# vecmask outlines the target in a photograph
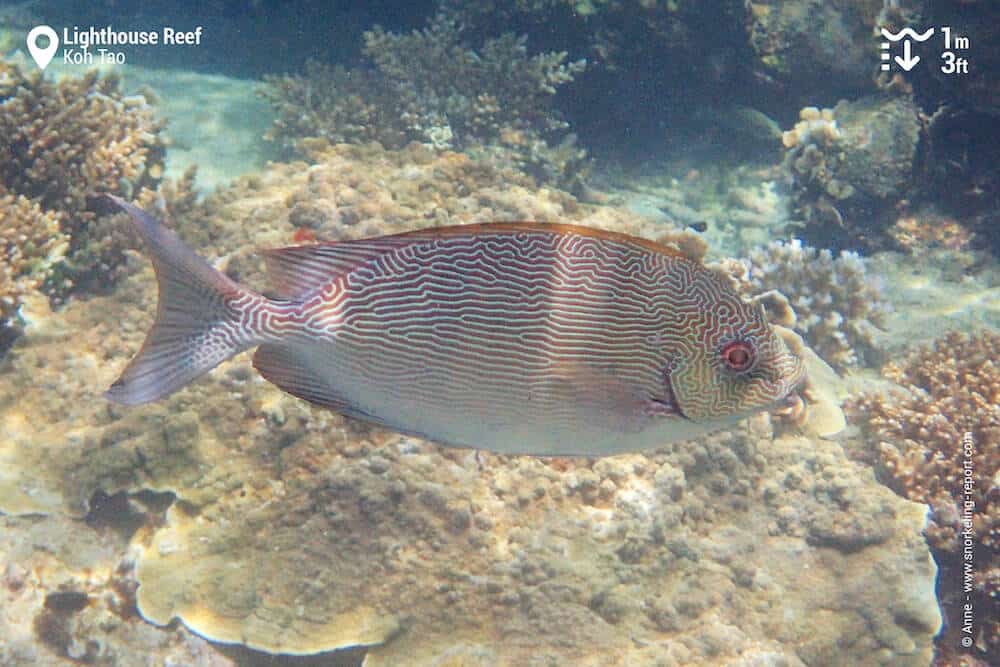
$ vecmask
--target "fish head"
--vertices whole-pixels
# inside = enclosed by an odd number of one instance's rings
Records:
[[[666,379],[678,410],[686,418],[694,422],[719,425],[735,422],[757,412],[782,405],[806,378],[804,362],[788,345],[768,321],[761,305],[745,302],[735,291],[723,289],[707,307],[703,307],[689,320],[684,345],[680,346],[668,365]]]

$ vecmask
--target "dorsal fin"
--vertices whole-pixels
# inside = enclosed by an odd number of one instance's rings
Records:
[[[511,221],[507,222],[495,222],[475,223],[429,228],[400,233],[372,240],[391,242],[390,247],[397,247],[403,243],[424,238],[438,238],[467,235],[472,236],[505,233],[530,232],[542,232],[561,235],[571,234],[637,246],[659,254],[697,260],[675,247],[647,239],[619,232],[566,223],[551,223],[528,221]]]
[[[336,276],[347,273],[357,266],[385,252],[396,244],[386,243],[379,238],[362,240],[287,247],[262,251],[273,290],[282,298],[297,299],[327,283]]]
[[[273,288],[281,298],[296,299],[324,285],[334,277],[347,273],[359,265],[388,251],[423,240],[461,236],[472,236],[524,232],[541,232],[560,235],[573,234],[638,246],[660,254],[694,259],[677,249],[657,242],[616,232],[568,224],[528,222],[493,222],[429,228],[374,238],[271,249],[263,252]]]

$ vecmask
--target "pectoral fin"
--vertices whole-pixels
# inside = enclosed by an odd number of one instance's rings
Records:
[[[552,373],[554,389],[578,406],[581,421],[595,420],[604,428],[612,428],[625,432],[638,431],[645,427],[651,418],[680,416],[670,391],[654,394],[613,366],[598,366],[579,361],[565,361],[556,366]]]

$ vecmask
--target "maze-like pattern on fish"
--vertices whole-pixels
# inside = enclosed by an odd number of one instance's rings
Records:
[[[331,388],[368,414],[389,415],[388,423],[428,422],[428,415],[457,415],[452,419],[483,420],[485,429],[544,423],[553,428],[578,427],[581,421],[600,419],[625,431],[641,430],[652,416],[706,420],[770,403],[788,391],[782,368],[770,367],[785,352],[758,311],[742,301],[723,281],[692,260],[610,238],[542,230],[483,232],[364,241],[316,248],[296,261],[299,281],[319,286],[298,303],[252,305],[248,331],[264,332],[270,341],[301,345],[316,372],[328,373]],[[728,341],[747,340],[758,353],[756,368],[741,377],[726,372],[717,353]]]

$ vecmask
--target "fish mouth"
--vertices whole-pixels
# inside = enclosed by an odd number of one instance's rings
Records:
[[[780,398],[776,399],[769,405],[765,409],[773,414],[785,416],[790,415],[799,415],[805,408],[805,401],[802,393],[807,389],[808,381],[807,373],[803,364],[801,370],[798,374],[788,385],[787,389]]]

